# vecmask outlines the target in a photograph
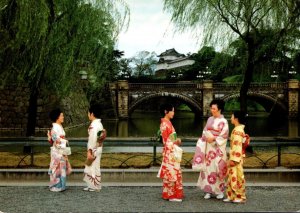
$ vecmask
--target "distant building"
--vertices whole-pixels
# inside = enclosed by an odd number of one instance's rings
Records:
[[[174,48],[170,49],[169,49],[162,53],[158,56],[160,58],[156,66],[155,72],[155,76],[160,77],[164,77],[166,76],[166,72],[173,69],[181,68],[189,66],[195,63],[195,61],[191,59],[190,60],[190,56],[186,56],[183,54],[178,53]]]

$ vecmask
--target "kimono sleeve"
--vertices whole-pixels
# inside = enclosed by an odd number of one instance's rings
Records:
[[[236,162],[240,162],[242,159],[242,142],[243,138],[241,133],[239,132],[234,132],[232,136],[231,147],[230,151],[230,155],[229,159]]]
[[[166,123],[167,122],[162,122],[160,128],[163,141],[164,146],[167,147],[169,148],[167,149],[173,150],[174,143],[173,142],[170,138],[170,133],[171,135],[173,131],[172,130],[172,126]]]
[[[205,131],[206,133],[208,126],[208,121],[207,121],[205,126],[202,132],[202,133],[201,137],[202,141],[206,141]],[[209,119],[210,119],[210,118],[209,117]]]
[[[89,129],[89,135],[87,147],[88,150],[92,150],[97,146],[96,141],[97,143],[97,130],[94,126],[90,126]]]
[[[218,126],[221,131],[219,135],[217,136],[215,140],[216,140],[216,144],[219,146],[224,146],[222,145],[226,144],[228,138],[229,130],[228,123],[226,119],[221,119],[223,120],[219,122]]]
[[[89,127],[89,135],[87,147],[88,151],[90,148],[91,150],[97,147],[98,132],[103,130],[103,126],[101,123],[97,125],[93,125]]]
[[[53,142],[53,146],[60,147],[61,138],[59,134],[59,130],[60,129],[56,128],[56,126],[53,126],[52,130],[51,128],[51,138]]]
[[[161,137],[162,135],[163,143],[165,144],[168,139],[169,135],[168,127],[166,123],[164,122],[163,121],[160,125]]]

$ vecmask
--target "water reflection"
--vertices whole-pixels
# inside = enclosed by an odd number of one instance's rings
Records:
[[[118,121],[114,120],[102,120],[103,125],[107,129],[109,137],[151,137],[155,136],[160,124],[160,117],[158,113],[149,113],[135,112],[131,119]],[[246,131],[252,136],[259,137],[275,137],[280,136],[299,137],[299,122],[285,119],[283,118],[249,117],[247,121],[247,127]],[[176,112],[175,117],[172,122],[179,136],[183,137],[199,137],[205,124],[207,119],[195,119],[193,113],[185,112]],[[67,132],[68,137],[88,137],[87,126],[78,128],[69,130]],[[225,115],[230,125],[230,131],[234,128],[230,123],[230,115]]]
[[[298,126],[299,126],[299,122],[294,120],[292,121],[288,121],[288,136],[291,137],[297,137],[300,135],[299,131],[300,133]]]

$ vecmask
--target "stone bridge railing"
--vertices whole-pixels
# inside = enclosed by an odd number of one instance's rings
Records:
[[[184,90],[193,88],[194,89],[202,89],[202,84],[192,83],[163,83],[165,84],[159,83],[129,83],[129,89],[133,91],[138,90],[155,90],[155,91],[168,89],[177,90]]]
[[[214,98],[222,98],[226,100],[239,97],[239,93],[242,83],[214,83],[211,81],[207,81],[196,83],[189,82],[167,83],[129,83],[126,81],[119,81],[114,83],[110,84],[110,89],[112,96],[112,100],[117,114],[119,118],[127,118],[129,115],[131,105],[137,105],[136,99],[140,99],[153,98],[153,94],[157,95],[166,96],[168,95],[188,102],[187,98],[190,98],[190,103],[195,107],[202,110],[204,116],[209,116],[209,103]],[[264,82],[266,83],[251,83],[248,94],[265,100],[272,104],[276,104],[288,110],[289,117],[298,117],[299,105],[299,91],[300,85],[298,80],[292,80],[282,83]]]
[[[282,83],[264,82],[266,83],[251,83],[250,85],[250,89],[271,90],[270,89],[282,90],[287,88],[287,86],[288,86],[286,82]],[[213,88],[216,89],[221,88],[223,89],[238,90],[241,88],[242,83],[213,83]]]
[[[129,89],[133,90],[148,89],[154,89],[156,90],[162,88],[166,89],[168,88],[177,89],[184,88],[182,89],[191,88],[202,89],[203,87],[203,82],[198,83],[186,82],[180,82],[178,83],[129,83]],[[264,82],[266,83],[251,83],[250,85],[250,89],[258,88],[262,90],[274,89],[278,90],[282,90],[287,88],[288,86],[286,82],[282,83]],[[222,89],[239,90],[242,84],[243,83],[213,83],[213,88],[216,89]]]

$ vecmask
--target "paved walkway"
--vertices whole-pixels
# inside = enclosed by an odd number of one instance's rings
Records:
[[[88,192],[82,191],[82,186],[69,186],[65,192],[60,193],[50,192],[46,186],[0,186],[0,212],[12,213],[15,212],[106,212],[260,212],[264,211],[279,212],[300,212],[300,186],[250,186],[246,187],[248,200],[246,204],[242,204],[224,203],[214,198],[209,200],[203,199],[203,193],[197,187],[188,186],[184,186],[185,198],[182,203],[174,203],[167,201],[161,200],[161,187],[155,186],[104,186],[100,192]]]

